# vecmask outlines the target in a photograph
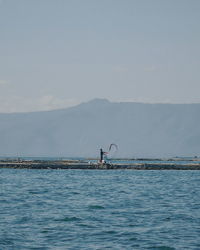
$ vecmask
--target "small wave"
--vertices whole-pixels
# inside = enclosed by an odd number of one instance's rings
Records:
[[[149,249],[162,250],[175,250],[175,248],[167,246],[154,246],[152,247],[147,248]]]
[[[170,221],[172,219],[169,217],[167,217],[162,220],[166,221]]]
[[[71,192],[72,195],[80,195],[80,192],[72,191],[74,192]]]
[[[103,233],[110,234],[117,234],[117,232],[113,230],[108,230],[110,231],[106,231]]]
[[[96,228],[96,226],[89,224],[80,223],[79,226],[85,228]]]
[[[130,241],[135,241],[139,240],[135,237],[133,237],[128,240]]]
[[[93,210],[98,209],[104,209],[106,208],[100,205],[91,205],[87,208],[91,209],[95,209]]]
[[[77,217],[66,217],[62,220],[65,221],[69,222],[74,221],[80,221],[81,219]]]
[[[82,220],[79,218],[74,216],[72,217],[65,217],[60,219],[56,219],[56,221],[65,222],[69,222],[78,221]]]

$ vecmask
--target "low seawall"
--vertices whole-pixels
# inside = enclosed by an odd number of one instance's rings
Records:
[[[112,164],[87,163],[83,162],[63,161],[11,161],[3,160],[5,161],[0,161],[0,168],[26,169],[72,169],[101,170],[120,170],[124,169],[141,170],[200,170],[200,165],[199,163],[195,163],[189,162],[188,164],[170,163],[136,163],[124,164],[120,163]]]

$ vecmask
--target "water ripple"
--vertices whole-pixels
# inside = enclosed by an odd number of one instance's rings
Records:
[[[200,193],[200,172],[195,171],[112,171],[96,170],[92,171],[72,170],[65,171],[59,170],[28,170],[0,169],[1,178],[0,201],[0,249],[96,249],[158,249],[162,250],[185,249],[200,249],[199,233],[200,215],[200,205],[199,201]]]

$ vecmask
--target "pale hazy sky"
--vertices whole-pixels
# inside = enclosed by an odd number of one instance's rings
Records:
[[[168,102],[181,103],[200,102],[200,0],[0,0],[0,112],[44,110],[66,107],[95,98],[106,98],[112,101]]]

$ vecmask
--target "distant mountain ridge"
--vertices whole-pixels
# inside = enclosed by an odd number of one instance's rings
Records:
[[[133,103],[116,103],[103,99],[96,99],[89,102],[80,104],[71,108],[59,110],[27,113],[0,114],[0,156],[39,156],[94,157],[98,156],[101,147],[107,150],[110,143],[116,143],[120,147],[115,157],[160,157],[191,156],[200,155],[200,104],[155,104]]]

